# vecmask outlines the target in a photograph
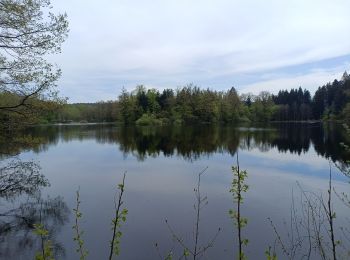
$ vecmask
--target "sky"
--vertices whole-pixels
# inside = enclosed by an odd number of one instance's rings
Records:
[[[69,35],[62,47],[62,53],[49,58],[62,69],[62,78],[57,82],[61,96],[69,97],[69,102],[94,102],[102,100],[115,100],[124,88],[130,91],[140,84],[161,90],[168,88],[174,89],[192,83],[202,88],[208,88],[216,90],[227,90],[233,86],[241,93],[268,91],[275,94],[281,89],[289,89],[301,86],[314,93],[318,86],[340,78],[345,70],[350,70],[350,39],[348,34],[350,21],[350,0],[291,0],[287,1],[275,0],[151,0],[73,0],[52,0],[53,12],[67,12],[70,30]]]

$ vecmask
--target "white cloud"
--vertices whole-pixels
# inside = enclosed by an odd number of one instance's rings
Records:
[[[222,0],[212,1],[158,0],[146,1],[120,0],[116,1],[106,0],[95,1],[79,0],[72,1],[61,0],[54,3],[56,9],[67,12],[70,22],[70,35],[63,49],[63,53],[54,59],[62,67],[64,75],[62,82],[76,82],[65,87],[71,89],[83,88],[79,83],[82,79],[102,72],[106,78],[119,77],[115,84],[119,86],[138,83],[147,83],[153,85],[170,84],[174,87],[181,82],[211,81],[229,75],[233,78],[245,73],[263,73],[267,71],[293,65],[313,62],[350,54],[350,46],[347,33],[350,17],[347,12],[350,8],[350,2],[345,0],[283,1],[276,0],[264,1],[242,1]],[[89,87],[98,89],[100,85],[95,76]]]
[[[268,91],[275,94],[280,90],[296,88],[301,87],[304,89],[308,89],[312,94],[316,91],[318,87],[323,85],[336,79],[340,79],[343,73],[349,66],[344,65],[329,69],[325,70],[316,70],[306,74],[296,75],[275,75],[269,76],[274,79],[260,81],[252,84],[248,84],[243,86],[239,89],[241,93],[246,93],[250,92],[254,94],[258,94],[262,91]]]

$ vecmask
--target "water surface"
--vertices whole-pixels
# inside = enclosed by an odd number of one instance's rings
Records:
[[[30,145],[6,147],[3,143],[1,147],[8,155],[2,155],[2,168],[13,160],[9,154],[19,153],[18,158],[24,161],[34,161],[41,167],[40,171],[50,185],[38,185],[37,191],[1,197],[0,259],[32,259],[39,246],[39,239],[32,233],[32,224],[23,220],[25,215],[32,222],[42,221],[47,226],[57,254],[57,259],[80,259],[75,251],[72,228],[74,217],[72,209],[76,206],[76,191],[80,189],[81,208],[82,214],[81,227],[84,231],[85,245],[89,252],[89,259],[106,259],[108,255],[115,196],[118,184],[126,171],[126,188],[124,203],[129,212],[126,223],[122,226],[121,259],[158,259],[158,253],[153,244],[158,243],[160,254],[164,256],[171,250],[178,257],[183,249],[173,238],[165,222],[165,218],[176,233],[189,247],[193,247],[193,232],[195,221],[194,192],[199,172],[208,166],[201,180],[201,194],[208,197],[208,204],[201,210],[200,225],[200,245],[206,245],[219,229],[222,228],[212,248],[207,250],[202,259],[233,259],[237,254],[236,229],[227,211],[236,206],[229,192],[233,176],[230,168],[236,164],[236,156],[238,151],[240,167],[248,171],[249,190],[245,195],[241,213],[248,218],[248,225],[242,233],[249,241],[246,252],[250,259],[262,259],[267,248],[275,245],[276,237],[268,218],[272,220],[283,237],[289,230],[282,222],[290,220],[292,198],[300,196],[300,189],[326,194],[331,166],[333,186],[338,191],[349,191],[348,177],[335,166],[346,169],[349,156],[341,146],[340,142],[350,142],[340,125],[302,124],[278,124],[260,127],[225,127],[204,125],[183,127],[118,127],[111,125],[88,125],[35,127],[26,133],[38,141]],[[338,199],[334,197],[333,204],[337,211],[337,228],[344,224],[348,211]],[[281,255],[280,247],[276,247],[277,252]]]

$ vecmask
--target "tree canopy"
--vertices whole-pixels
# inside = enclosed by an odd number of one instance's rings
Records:
[[[22,121],[37,110],[41,110],[43,103],[38,101],[57,100],[57,94],[55,90],[55,83],[61,74],[61,70],[46,60],[48,55],[60,52],[62,43],[65,41],[68,33],[68,23],[66,14],[55,14],[51,12],[52,5],[49,0],[0,0],[0,111],[2,119],[7,118],[9,121],[13,114],[20,116]]]
[[[241,122],[295,121],[320,120],[337,119],[350,121],[350,78],[345,72],[343,78],[319,87],[313,97],[307,89],[298,88],[289,90],[281,90],[275,95],[263,90],[257,95],[250,93],[240,95],[233,86],[226,91],[217,91],[209,89],[202,89],[192,84],[187,85],[175,90],[167,89],[161,91],[154,89],[147,89],[142,85],[137,86],[134,90],[129,92],[123,89],[118,99],[105,102],[89,103],[66,104],[59,110],[52,113],[46,113],[43,117],[43,122],[114,122],[118,121],[124,124],[137,124],[141,125],[179,123],[222,123],[227,124]]]

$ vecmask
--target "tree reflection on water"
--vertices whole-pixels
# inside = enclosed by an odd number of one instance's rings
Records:
[[[26,140],[33,140],[32,145],[27,141],[22,146],[18,144],[11,149],[7,148],[7,154],[13,154],[28,150],[39,152],[47,150],[50,146],[55,145],[59,142],[67,142],[75,140],[95,140],[99,143],[117,144],[125,156],[131,154],[144,161],[147,157],[154,157],[162,154],[166,156],[179,156],[187,160],[195,160],[203,156],[208,156],[217,152],[226,152],[234,155],[238,148],[245,150],[258,149],[262,151],[268,151],[275,148],[280,152],[287,152],[299,154],[306,153],[312,148],[321,156],[342,164],[346,163],[349,153],[341,147],[341,143],[350,144],[350,138],[342,126],[338,124],[322,124],[282,123],[258,127],[250,127],[207,125],[177,126],[151,127],[116,127],[112,125],[68,125],[35,127],[24,133]],[[9,145],[0,141],[0,152]]]
[[[33,232],[35,224],[41,223],[49,233],[49,238],[52,242],[54,252],[56,256],[61,256],[65,254],[64,248],[55,238],[57,234],[65,223],[67,223],[70,211],[67,206],[62,197],[50,198],[42,198],[41,189],[49,185],[48,181],[43,174],[40,173],[40,166],[34,162],[24,162],[18,159],[14,159],[4,163],[0,169],[0,199],[1,203],[0,216],[0,257],[6,259],[13,259],[19,255],[25,255],[37,250],[40,242],[38,237]]]

